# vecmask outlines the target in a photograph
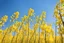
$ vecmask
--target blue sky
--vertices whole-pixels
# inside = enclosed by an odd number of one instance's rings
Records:
[[[2,27],[4,28],[5,27],[9,24],[10,17],[14,12],[19,11],[20,12],[20,16],[19,20],[22,20],[20,18],[26,14],[28,13],[29,8],[33,8],[35,10],[35,14],[36,16],[41,14],[42,11],[46,11],[47,13],[46,17],[47,15],[46,20],[48,23],[52,23],[56,21],[55,20],[53,17],[54,12],[54,8],[56,4],[59,0],[0,0],[0,18],[5,15],[8,15],[9,17],[8,22],[4,24],[6,25]],[[53,26],[54,28],[54,23]]]

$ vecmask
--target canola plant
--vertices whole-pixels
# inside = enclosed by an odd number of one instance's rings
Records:
[[[23,16],[19,22],[18,20],[20,13],[21,12],[16,11],[18,12],[14,12],[12,16],[10,16],[11,20],[10,18],[10,24],[9,22],[10,25],[6,28],[4,29],[6,30],[2,30],[2,28],[7,21],[8,20],[8,16],[6,15],[5,15],[1,18],[0,19],[0,43],[64,43],[64,19],[63,21],[64,13],[64,0],[60,0],[59,4],[58,2],[54,10],[54,16],[56,19],[55,26],[56,24],[55,29],[56,30],[53,30],[52,25],[52,24],[47,23],[45,17],[46,19],[46,13],[44,10],[39,16],[35,16],[35,14],[34,9],[30,8],[28,11],[28,14]],[[33,25],[32,27],[31,29],[31,25]],[[59,35],[56,35],[57,34]]]

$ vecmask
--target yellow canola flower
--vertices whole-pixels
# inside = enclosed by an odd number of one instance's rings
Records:
[[[50,33],[52,28],[52,25],[50,23],[47,27],[46,32]]]
[[[44,28],[46,29],[47,28],[47,24],[44,24]]]
[[[11,27],[11,31],[13,31],[17,30],[17,26],[13,25]]]
[[[64,34],[64,27],[61,27],[61,31],[60,29],[59,27],[59,32],[60,34]]]
[[[17,27],[20,27],[21,26],[21,22],[17,21],[16,21],[14,25]]]
[[[43,29],[43,25],[41,25],[40,28]]]
[[[64,8],[64,1],[61,6],[62,8],[63,10]]]
[[[64,18],[64,14],[60,14],[63,16]]]
[[[56,25],[62,24],[62,21],[60,20],[59,19],[56,23]]]
[[[0,19],[4,22],[6,22],[8,20],[8,16],[6,15],[4,16]]]
[[[64,10],[60,10],[61,12],[61,16],[64,16]]]
[[[50,31],[52,30],[47,28],[46,31],[48,33],[52,32]]]
[[[13,37],[11,32],[9,35],[10,38],[8,39],[11,41]]]
[[[42,20],[42,17],[40,17],[40,20]]]
[[[46,12],[44,10],[42,13],[42,17],[45,18],[46,18]]]
[[[19,12],[18,11],[14,13],[16,20],[19,16]]]
[[[54,15],[57,17],[55,18],[59,20],[60,19],[60,15]]]
[[[59,14],[57,9],[55,9],[54,14],[55,17],[58,18],[59,18],[59,15],[57,14]]]
[[[59,13],[57,9],[55,9],[54,13],[54,17],[59,20],[60,18],[61,20]],[[62,14],[61,13],[61,15],[62,15]]]
[[[16,20],[19,16],[19,12],[18,11],[16,12],[11,16],[11,20],[9,21],[14,22],[14,20]]]
[[[51,43],[55,42],[54,41],[54,37],[51,35],[50,34],[49,41]]]
[[[43,26],[43,24],[39,27],[43,30],[46,30],[47,28],[47,24],[44,24]]]
[[[38,24],[40,20],[39,16],[36,16],[36,21]]]
[[[8,16],[6,15],[4,16],[0,19],[0,26],[2,27],[7,20],[8,20]]]
[[[61,10],[60,9],[58,5],[57,3],[56,8],[57,10]]]
[[[1,19],[0,23],[1,28],[4,24],[2,20]]]
[[[23,24],[22,27],[25,31],[28,31],[29,26],[27,22],[24,26]]]
[[[47,12],[43,11],[40,17],[40,20],[43,20],[43,18],[46,18],[46,13]]]
[[[46,12],[44,11],[41,13],[44,15],[46,15]]]
[[[27,17],[25,14],[24,19],[28,19],[28,15]]]
[[[33,16],[34,11],[31,7],[28,12],[28,16]]]
[[[35,31],[38,27],[39,25],[37,22],[34,26]]]
[[[60,0],[60,3],[64,3],[64,0]]]
[[[22,21],[26,21],[28,18],[29,17],[25,15],[22,19]]]
[[[0,33],[4,32],[2,31],[4,30],[0,29]]]
[[[54,14],[59,14],[57,9],[55,9],[54,12]]]
[[[64,10],[60,10],[62,14],[63,12],[64,14]]]

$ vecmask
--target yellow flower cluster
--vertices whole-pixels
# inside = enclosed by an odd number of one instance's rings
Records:
[[[64,0],[60,0],[61,3],[64,3]]]
[[[1,20],[4,22],[6,22],[8,18],[8,16],[6,15],[4,16],[3,16]]]
[[[33,16],[34,11],[31,7],[28,12],[29,17],[30,16]]]
[[[12,22],[18,18],[19,16],[19,12],[18,11],[14,13],[11,17],[11,22]]]
[[[8,17],[6,14],[5,16],[3,16],[0,20],[0,26],[3,26],[6,21],[7,23]]]

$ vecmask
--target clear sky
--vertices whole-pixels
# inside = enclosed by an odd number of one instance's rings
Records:
[[[10,17],[15,11],[19,11],[20,13],[20,18],[23,16],[28,13],[28,9],[31,8],[33,8],[34,9],[36,14],[34,15],[40,15],[42,11],[46,11],[47,13],[46,17],[47,15],[46,20],[48,23],[52,23],[56,21],[55,20],[53,17],[54,12],[54,8],[56,4],[59,0],[0,0],[0,18],[5,15],[8,15],[9,17],[8,22],[4,24],[6,25],[2,27],[4,28],[5,27],[9,24]],[[20,20],[22,19],[18,19]]]

